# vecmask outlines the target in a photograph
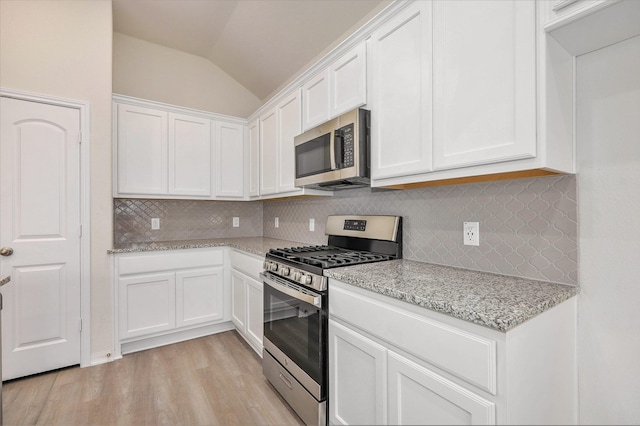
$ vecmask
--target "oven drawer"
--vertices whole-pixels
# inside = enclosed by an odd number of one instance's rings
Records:
[[[367,297],[364,290],[357,289],[353,291],[339,287],[349,285],[337,284],[332,280],[330,284],[330,293],[329,314],[353,325],[360,329],[452,374],[492,394],[496,395],[496,341],[492,339],[469,332],[401,308],[377,299],[382,297]]]
[[[284,367],[265,350],[263,354],[263,372],[265,376],[274,387],[283,397],[307,425],[326,425],[326,401],[319,402],[310,394],[306,390]]]

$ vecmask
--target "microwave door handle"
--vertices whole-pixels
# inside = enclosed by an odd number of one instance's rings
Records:
[[[334,133],[330,131],[330,140],[329,144],[330,148],[330,166],[331,170],[337,170],[336,162],[335,160]]]
[[[342,167],[344,154],[343,151],[343,134],[341,130],[336,130],[334,133],[334,162],[338,168]]]
[[[303,293],[295,289],[292,284],[291,287],[283,285],[269,278],[265,275],[261,273],[260,276],[264,283],[277,290],[290,296],[302,301],[310,304],[318,308],[322,308],[321,297],[319,296],[314,296],[310,294]]]

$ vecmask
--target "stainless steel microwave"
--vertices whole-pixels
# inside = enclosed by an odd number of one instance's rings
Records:
[[[295,186],[326,190],[345,189],[370,185],[370,162],[369,158],[370,136],[370,111],[358,108],[350,111],[325,123],[294,137],[295,155]]]

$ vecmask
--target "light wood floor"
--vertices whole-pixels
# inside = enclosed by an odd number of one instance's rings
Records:
[[[261,360],[234,330],[202,338],[127,355],[120,360],[88,368],[76,367],[7,382],[3,386],[4,425],[257,425],[299,425],[304,424],[270,386],[262,374]]]

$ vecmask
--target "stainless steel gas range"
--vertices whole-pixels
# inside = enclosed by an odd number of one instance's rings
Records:
[[[275,249],[270,250],[265,259],[264,270],[261,275],[264,285],[264,339],[263,370],[266,377],[307,425],[325,425],[328,400],[328,306],[329,298],[327,280],[323,275],[324,269],[402,258],[402,218],[398,216],[353,216],[328,216],[325,232],[328,236],[328,245]]]

